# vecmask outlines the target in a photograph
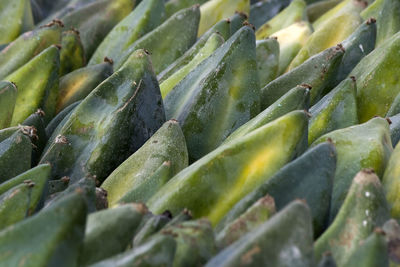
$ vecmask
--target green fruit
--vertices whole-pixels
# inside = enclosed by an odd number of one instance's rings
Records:
[[[385,232],[378,228],[367,238],[349,258],[347,262],[346,262],[341,266],[345,267],[362,266],[369,267],[374,267],[389,266],[388,251],[388,245],[385,236]]]
[[[198,36],[202,35],[210,28],[216,23],[221,20],[232,15],[236,12],[243,12],[249,15],[250,7],[250,0],[212,0],[207,2],[200,6],[201,17],[198,32]]]
[[[336,46],[325,50],[309,59],[298,67],[279,77],[261,89],[261,109],[267,108],[287,92],[296,86],[302,84],[312,88],[310,98],[311,105],[315,104],[323,95],[325,88],[329,88],[336,77],[337,71],[344,53],[342,46]]]
[[[63,124],[60,122],[64,121],[65,123],[67,119],[71,115],[73,110],[79,105],[81,101],[77,101],[68,106],[58,113],[47,125],[45,131],[46,129],[46,135],[47,137],[51,137],[54,131],[59,127],[61,128]]]
[[[59,58],[60,54],[59,49],[55,46],[51,46],[44,50],[38,55],[4,79],[11,82],[15,83],[18,89],[18,92],[15,107],[11,123],[12,127],[21,123],[30,115],[35,112],[40,108],[46,113],[44,119],[46,123],[51,120],[55,113],[55,107],[58,93],[59,71],[60,63]]]
[[[388,250],[390,263],[389,267],[398,267],[400,264],[400,257],[399,253],[400,245],[400,226],[396,220],[394,219],[390,219],[383,225],[383,229],[386,235],[386,237],[388,244]]]
[[[324,135],[315,141],[313,145],[330,140],[334,143],[337,150],[337,166],[335,174],[333,188],[330,212],[330,220],[332,222],[345,199],[354,176],[362,169],[367,168],[372,168],[376,172],[378,176],[382,176],[393,149],[391,143],[388,122],[382,118],[375,118],[365,123],[334,131]]]
[[[297,110],[307,110],[309,107],[310,90],[308,88],[301,86],[297,86],[289,91],[270,106],[260,113],[255,117],[237,129],[230,135],[226,138],[223,144],[226,144],[243,136],[286,114],[292,111]]]
[[[31,4],[29,0],[13,0],[15,1],[2,0],[0,3],[0,44],[5,44],[14,41],[21,34],[28,31],[32,30],[34,26],[33,15],[32,16]]]
[[[171,221],[171,217],[167,216],[171,214],[162,214],[160,215],[151,215],[151,217],[146,220],[145,221],[142,226],[136,233],[132,243],[133,247],[135,248],[139,247],[144,244],[154,235],[160,230],[168,223]]]
[[[293,201],[281,211],[267,221],[244,236],[234,243],[223,250],[213,258],[205,265],[206,267],[221,266],[305,266],[313,266],[313,235],[311,219],[311,213],[307,205],[300,201]]]
[[[107,0],[99,0],[84,6],[62,17],[61,17],[66,29],[74,28],[79,31],[86,58],[89,59],[103,40],[112,29],[134,9],[136,0],[115,0],[111,1]]]
[[[341,266],[350,259],[351,255],[360,247],[360,243],[368,237],[373,231],[375,227],[382,226],[389,217],[389,211],[382,186],[379,179],[373,171],[369,169],[364,169],[355,176],[345,200],[337,216],[330,226],[318,239],[314,245],[315,255],[317,260],[321,259],[323,253],[327,251],[331,252],[338,266]]]
[[[189,49],[185,53],[166,68],[158,75],[158,79],[161,84],[176,72],[183,68],[193,60],[193,59],[199,52],[204,46],[212,34],[219,33],[223,38],[225,40],[229,39],[231,35],[231,31],[230,26],[232,24],[232,20],[224,19],[217,23],[199,38],[195,44]],[[238,16],[234,19],[240,20],[241,16]]]
[[[0,81],[0,129],[6,128],[10,126],[16,101],[18,92],[16,85],[10,82],[4,81]]]
[[[114,60],[115,64],[115,69],[119,69],[133,52],[138,49],[144,49],[150,52],[153,67],[156,74],[158,74],[186,52],[196,41],[196,35],[200,18],[200,11],[198,6],[194,6],[189,8],[181,10],[175,14],[158,27],[141,38],[124,50],[120,57]]]
[[[11,136],[0,142],[0,183],[8,180],[15,176],[20,174],[26,171],[31,168],[31,163],[32,145],[30,137],[25,134],[22,128],[12,134]]]
[[[360,15],[366,20],[371,17],[377,18],[377,28],[376,45],[377,47],[384,43],[388,39],[390,38],[400,30],[400,24],[399,20],[400,12],[399,14],[400,4],[397,0],[376,0],[367,8]]]
[[[398,64],[398,55],[400,55],[400,32],[388,39],[368,55],[363,58],[357,65],[349,75],[356,77],[357,81],[357,92],[358,116],[360,122],[364,122],[375,116],[385,116],[398,93],[398,83],[396,67]]]
[[[211,55],[212,55],[214,51],[224,43],[224,39],[221,35],[217,33],[213,33],[204,45],[187,65],[186,65],[181,68],[160,84],[160,88],[163,99],[171,91],[172,91],[177,84],[182,80],[194,69],[202,62],[206,59]]]
[[[215,229],[220,230],[232,221],[236,220],[240,216],[259,199],[268,194],[274,198],[277,209],[278,211],[295,199],[304,199],[308,204],[312,213],[313,225],[315,236],[320,235],[328,225],[329,211],[333,182],[336,166],[336,152],[335,148],[332,144],[327,142],[319,145],[310,149],[298,158],[285,166],[272,177],[239,201],[224,217]]]
[[[102,186],[108,193],[108,200],[111,206],[115,205],[118,201],[129,202],[145,202],[154,194],[173,176],[183,169],[188,166],[188,155],[184,137],[177,121],[168,121],[138,150],[113,171],[109,177],[103,182]],[[167,160],[168,162],[167,176],[165,177],[159,173]],[[155,178],[165,178],[158,180]]]
[[[207,261],[215,255],[217,251],[213,230],[209,221],[205,219],[201,219],[199,220],[187,221],[174,225],[166,226],[160,231],[160,235],[171,236],[176,240],[176,250],[172,265],[175,267],[196,266],[204,265]]]
[[[258,1],[254,3],[253,2],[255,1],[251,1],[250,11],[249,18],[249,22],[254,25],[257,30],[260,26],[261,26],[266,22],[271,19],[276,15],[290,3],[290,0],[261,0],[263,1]]]
[[[22,125],[27,126],[31,128],[31,134],[30,132],[32,144],[32,166],[36,166],[40,159],[41,154],[48,140],[45,129],[44,115],[43,111],[39,109],[22,122]]]
[[[65,177],[67,176],[63,177],[58,180],[50,180],[48,183],[48,194],[51,195],[61,192],[67,189],[69,185],[70,180],[69,177]]]
[[[77,266],[77,261],[84,235],[84,231],[86,218],[86,210],[85,203],[80,194],[75,192],[61,199],[53,206],[47,210],[43,210],[32,217],[7,228],[0,232],[0,260],[3,266],[21,266],[26,267],[30,266],[34,267],[39,266]]]
[[[147,242],[140,246],[132,250],[127,251],[111,258],[104,260],[94,264],[90,265],[90,267],[127,267],[125,266],[134,267],[144,266],[153,267],[160,267],[158,266],[172,267],[176,248],[176,243],[174,239],[169,236],[157,235]]]
[[[166,16],[167,18],[172,16],[175,13],[181,10],[182,9],[187,8],[196,4],[202,5],[203,4],[208,1],[206,0],[169,0],[165,5]]]
[[[107,57],[111,58],[113,61],[118,62],[123,51],[127,49],[130,45],[143,36],[157,27],[162,22],[165,9],[164,5],[164,1],[154,0],[148,0],[144,1],[141,1],[139,5],[127,16],[112,29],[102,41],[95,51],[89,62],[89,65],[93,65],[102,63],[104,58]]]
[[[322,258],[319,262],[318,265],[318,267],[337,267],[336,263],[332,255],[328,250],[327,252],[323,253]]]
[[[274,33],[293,24],[294,23],[299,22],[306,19],[306,12],[305,14],[306,7],[306,3],[302,0],[293,0],[290,5],[283,10],[278,14],[264,24],[257,30],[256,35],[257,40],[261,40],[265,38],[270,37]]]
[[[97,180],[101,182],[120,164],[143,144],[162,124],[165,120],[159,88],[151,66],[149,55],[144,50],[139,50],[132,54],[128,61],[117,71],[93,90],[76,108],[64,124],[53,133],[43,154],[41,162],[50,162],[53,168],[52,173],[53,179],[57,179],[68,175],[73,183],[82,177],[95,176]]]
[[[62,25],[59,21],[54,21],[42,27],[30,32],[28,32],[22,35],[10,44],[0,52],[0,79],[2,79],[8,75],[12,73],[21,67],[44,50],[53,44],[59,44],[61,39],[61,29]]]
[[[80,37],[80,33],[75,30],[69,30],[62,33],[61,41],[60,60],[60,69],[59,71],[60,77],[65,75],[73,71],[86,65],[86,61],[84,49]]]
[[[338,129],[344,128],[358,124],[357,110],[356,93],[357,91],[355,79],[347,78],[341,82],[338,86],[325,96],[310,109],[311,116],[309,124],[309,132],[308,139],[310,144],[322,135]]]
[[[168,210],[175,214],[186,208],[190,210],[195,218],[206,216],[215,226],[230,209],[233,205],[250,192],[266,181],[284,165],[303,151],[305,146],[308,118],[304,111],[294,111],[228,144],[221,146],[183,170],[175,176],[147,202],[148,208],[156,214]]]
[[[230,245],[235,242],[239,239],[246,234],[259,226],[272,217],[276,213],[274,200],[271,196],[267,195],[264,197],[262,197],[247,209],[244,213],[234,220],[230,221],[222,230],[218,232],[216,239],[219,249],[222,249]]]
[[[276,78],[278,74],[279,58],[279,44],[277,40],[273,38],[263,40],[256,42],[256,53],[258,74],[260,86],[263,87],[270,82]]]
[[[400,219],[400,201],[398,193],[400,188],[399,174],[400,172],[399,164],[400,156],[400,145],[396,145],[396,146],[389,160],[383,176],[382,182],[385,190],[387,200],[390,206],[391,213],[391,217],[396,219]]]
[[[85,266],[98,261],[108,258],[124,251],[130,243],[135,232],[140,223],[143,216],[148,210],[141,204],[127,204],[112,208],[90,214],[87,218],[83,248],[79,258],[80,265]]]
[[[400,116],[398,113],[397,115],[390,117],[389,116],[390,123],[391,121],[390,127],[390,131],[391,139],[393,147],[396,147],[398,143],[400,140]]]
[[[197,160],[220,145],[225,138],[237,128],[259,113],[259,87],[256,60],[256,52],[254,32],[250,27],[245,26],[237,32],[210,56],[200,64],[192,71],[165,97],[164,102],[167,119],[178,119],[186,139],[189,155],[191,161]]]
[[[343,1],[341,0],[322,0],[311,4],[307,6],[306,10],[308,19],[312,24],[314,22],[325,13],[327,12]]]
[[[313,31],[312,27],[308,22],[304,21],[300,21],[289,26],[281,30],[274,33],[271,37],[273,38],[277,38],[280,48],[278,75],[283,74],[287,69],[290,63],[300,50],[306,43],[308,39],[311,35]]]
[[[112,64],[108,61],[100,64],[84,67],[76,70],[62,77],[61,77],[59,85],[59,93],[57,103],[56,111],[58,113],[65,108],[75,102],[84,99],[94,89],[103,81],[107,78],[113,73],[113,69]]]
[[[394,116],[400,113],[400,94],[398,94],[393,101],[387,113],[386,112],[386,117],[389,117]]]

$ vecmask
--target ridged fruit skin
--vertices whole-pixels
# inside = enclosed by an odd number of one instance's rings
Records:
[[[200,10],[198,6],[195,6],[182,10],[176,13],[162,24],[152,31],[148,33],[128,47],[114,62],[115,69],[119,68],[136,49],[146,49],[151,55],[151,59],[155,74],[158,74],[166,68],[187,51],[196,41],[196,35],[200,18]]]
[[[176,242],[176,250],[172,265],[175,267],[194,266],[203,265],[217,253],[217,248],[214,235],[214,232],[210,223],[207,219],[201,219],[197,220],[193,220],[165,226],[160,232],[161,235],[170,236],[174,238]]]
[[[110,257],[123,252],[128,246],[144,215],[147,211],[146,207],[141,204],[124,204],[111,209],[108,209],[92,213],[88,216],[85,231],[85,235],[83,244],[83,248],[80,255],[79,262],[81,265],[85,266]]]
[[[39,54],[45,49],[54,44],[59,44],[61,40],[61,36],[62,24],[55,22],[48,23],[49,24],[29,32],[23,34],[11,43],[0,52],[0,80],[7,76],[21,67],[33,58]]]
[[[77,69],[84,67],[86,64],[86,59],[84,50],[83,45],[80,38],[80,33],[75,30],[69,30],[62,33],[61,41],[60,60],[60,67],[59,71],[60,77],[65,75]]]
[[[123,202],[139,202],[144,203],[154,194],[173,176],[183,169],[188,166],[188,155],[184,136],[178,122],[170,120],[165,123],[146,143],[113,171],[101,185],[108,193],[108,200],[111,206],[115,205],[123,198]],[[156,175],[162,167],[166,161],[168,166],[167,179],[163,181],[158,181],[154,178],[164,178]]]
[[[66,121],[72,113],[73,110],[79,105],[81,101],[77,101],[68,106],[58,113],[47,125],[45,129],[46,131],[46,135],[49,139],[50,138],[55,130],[59,127],[61,128],[63,124],[62,125],[63,120],[65,123]],[[64,120],[65,118],[65,122]],[[1,137],[1,133],[0,135]]]
[[[336,149],[332,143],[325,142],[307,150],[304,154],[286,165],[272,177],[263,184],[241,199],[224,217],[216,227],[217,232],[218,231],[240,216],[254,203],[260,198],[268,194],[274,198],[275,204],[278,211],[295,199],[304,199],[308,204],[312,213],[314,236],[317,237],[325,230],[328,225],[330,204],[333,184],[333,180],[336,168]]]
[[[164,111],[159,87],[151,66],[150,57],[144,50],[139,50],[132,54],[128,61],[117,71],[92,91],[74,110],[62,127],[57,129],[51,137],[41,159],[42,163],[48,162],[52,164],[52,173],[53,179],[58,179],[64,176],[69,176],[72,183],[83,177],[91,176],[101,182],[120,164],[143,144],[165,121]]]
[[[253,30],[245,25],[211,55],[193,70],[165,97],[164,102],[167,118],[179,121],[186,139],[190,160],[193,161],[198,159],[214,149],[232,132],[238,127],[259,113],[259,86],[256,59],[255,37]]]
[[[346,198],[354,176],[362,169],[371,168],[376,172],[379,177],[382,177],[390,156],[393,150],[390,138],[389,124],[384,118],[375,118],[365,123],[333,131],[322,136],[315,141],[312,146],[329,140],[333,142],[337,151],[337,166],[334,179],[332,197],[330,211],[330,222],[332,222]]]
[[[310,109],[311,116],[309,124],[309,134],[308,139],[310,144],[318,138],[323,135],[338,129],[344,128],[358,124],[357,107],[356,95],[357,91],[355,79],[347,78],[341,82],[341,83],[314,105]]]
[[[279,60],[279,44],[277,40],[273,38],[268,38],[268,39],[257,41],[256,46],[256,50],[257,64],[260,87],[263,87],[270,82],[276,78],[278,74]]]
[[[324,252],[330,251],[338,266],[342,266],[360,246],[360,242],[364,241],[373,231],[377,227],[381,227],[390,217],[388,205],[386,201],[383,188],[378,177],[371,169],[364,169],[355,176],[345,200],[335,219],[329,227],[316,241],[314,245],[315,256],[318,262]]]
[[[105,37],[99,45],[90,59],[88,65],[93,65],[102,63],[104,58],[107,57],[117,62],[122,52],[128,48],[133,43],[140,38],[160,25],[163,21],[165,10],[164,1],[154,0],[147,1],[141,1],[133,11],[116,25]]]
[[[83,241],[86,217],[86,208],[85,203],[82,197],[79,193],[75,192],[61,199],[53,206],[47,210],[43,210],[35,215],[7,228],[0,232],[0,262],[6,266],[21,266],[25,267],[46,266],[61,266],[70,267],[77,266],[77,261]],[[29,236],[29,242],[27,242],[27,236]]]
[[[304,111],[294,111],[240,138],[229,144],[221,146],[183,170],[175,176],[150,199],[147,203],[150,210],[157,214],[169,209],[175,215],[185,208],[190,210],[195,218],[206,216],[215,226],[235,203],[275,174],[281,167],[304,151],[306,145],[308,117]]]
[[[399,63],[398,59],[400,54],[400,33],[397,33],[383,43],[368,55],[363,58],[357,65],[350,74],[350,76],[354,76],[357,81],[357,97],[359,121],[362,123],[376,116],[385,116],[398,93],[398,88],[397,71]]]
[[[43,51],[20,68],[3,79],[15,83],[18,89],[18,93],[11,123],[11,126],[16,126],[24,121],[30,115],[40,109],[44,111],[44,116],[43,118],[46,124],[55,114],[55,109],[58,93],[60,59],[60,50],[55,46],[50,46]]]
[[[312,88],[310,102],[312,106],[314,104],[323,96],[325,88],[330,88],[336,77],[336,74],[342,58],[344,54],[344,50],[339,45],[325,50],[318,54],[310,58],[305,62],[296,68],[280,76],[261,89],[261,108],[262,110],[268,107],[288,91],[298,85],[303,84]]]
[[[134,9],[136,0],[115,0],[111,1],[105,0],[99,0],[101,1],[96,1],[73,11],[60,18],[63,22],[66,29],[74,28],[79,31],[86,58],[89,59],[92,55],[98,46],[111,30]]]
[[[10,126],[14,110],[18,92],[16,85],[10,82],[6,81],[0,81],[0,129],[2,129],[6,128]]]
[[[57,101],[56,112],[58,113],[65,108],[75,102],[83,99],[104,80],[111,76],[113,72],[113,68],[111,62],[106,62],[92,66],[88,66],[75,70],[60,78],[59,87],[59,93]]]
[[[222,229],[218,233],[216,237],[217,244],[219,249],[222,249],[230,245],[236,241],[249,232],[256,228],[269,219],[274,215],[276,211],[274,199],[270,195],[265,195],[252,204],[246,211],[237,218],[231,221]]]
[[[311,213],[307,205],[298,200],[290,203],[283,209],[264,223],[247,234],[231,245],[221,251],[205,265],[206,267],[221,266],[310,266],[314,266],[313,247],[313,235]]]

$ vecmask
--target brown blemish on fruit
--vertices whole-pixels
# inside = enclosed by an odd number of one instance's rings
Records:
[[[132,203],[132,204],[136,210],[142,214],[146,214],[149,211],[146,205],[142,203]]]
[[[123,106],[117,110],[117,113],[123,111],[128,105],[136,96],[137,95],[139,90],[141,87],[142,80],[140,80],[133,95],[131,96],[127,102],[125,102]],[[133,85],[136,86],[136,82],[135,81]]]
[[[242,265],[246,265],[252,263],[253,259],[253,256],[261,252],[260,246],[256,245],[242,256],[241,257],[241,263]]]
[[[311,90],[312,88],[312,86],[310,84],[304,83],[300,85],[301,87]]]
[[[39,139],[37,133],[37,129],[33,126],[23,126],[19,125],[21,132],[25,135],[26,135],[32,139],[30,140],[37,140]]]
[[[112,65],[114,64],[112,63],[114,63],[112,59],[108,57],[104,57],[103,61]]]
[[[243,19],[247,20],[248,18],[247,14],[239,11],[235,11],[235,15],[236,14],[240,15]]]
[[[387,121],[390,126],[392,123],[391,119],[388,117],[387,116],[386,121]]]
[[[59,50],[61,50],[62,49],[62,45],[60,44],[54,44],[55,47]]]
[[[66,137],[61,135],[58,135],[55,140],[55,143],[57,144],[61,143],[59,144],[68,144],[68,141]]]
[[[244,21],[242,24],[242,26],[247,26],[253,29],[254,32],[255,30],[255,26],[247,21]]]
[[[376,22],[376,19],[372,17],[370,18],[366,21],[367,26],[368,25],[377,23]]]

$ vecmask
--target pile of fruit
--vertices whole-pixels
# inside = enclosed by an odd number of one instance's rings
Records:
[[[70,0],[0,0],[0,267],[85,266],[107,267],[138,266],[304,266],[375,267],[400,266],[400,131],[400,0]]]

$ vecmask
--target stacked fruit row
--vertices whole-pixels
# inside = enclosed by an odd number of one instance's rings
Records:
[[[317,266],[400,266],[400,166],[400,10],[400,0],[292,0],[56,0],[0,0],[0,266]]]

